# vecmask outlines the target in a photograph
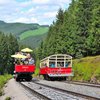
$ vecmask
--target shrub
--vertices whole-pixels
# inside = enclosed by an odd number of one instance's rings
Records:
[[[2,89],[5,84],[8,80],[12,78],[12,76],[7,74],[3,75],[0,75],[0,96],[3,94]]]

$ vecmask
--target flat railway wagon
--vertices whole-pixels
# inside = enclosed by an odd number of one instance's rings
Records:
[[[38,74],[43,75],[44,79],[47,80],[54,80],[55,79],[60,80],[64,79],[62,80],[67,80],[65,79],[69,76],[73,76],[72,63],[72,56],[64,54],[54,54],[56,55],[52,55],[41,60],[40,65],[40,73]]]
[[[31,81],[32,79],[32,75],[35,71],[35,65],[15,65],[14,77],[16,81],[20,81],[24,80],[27,81]]]

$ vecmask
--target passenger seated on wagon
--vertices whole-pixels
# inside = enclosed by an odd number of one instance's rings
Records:
[[[60,67],[61,66],[60,63],[57,63],[57,67]]]
[[[14,64],[17,65],[23,65],[23,63],[21,59],[19,58],[15,58],[14,60]],[[19,54],[23,54],[20,52],[15,52],[15,55]]]
[[[24,53],[25,57],[26,56],[28,57],[26,58],[21,59],[24,64],[26,65],[30,65],[34,64],[34,59],[31,57],[30,53]]]
[[[67,62],[65,66],[66,67],[68,67],[70,64],[70,62]]]
[[[20,62],[16,57],[14,63],[15,65],[19,65],[20,63]]]
[[[27,57],[29,66],[30,65],[34,64],[34,60],[28,52]]]
[[[50,66],[50,68],[55,68],[55,64],[53,63],[51,63]]]
[[[62,62],[57,62],[57,67],[64,67],[64,63]]]

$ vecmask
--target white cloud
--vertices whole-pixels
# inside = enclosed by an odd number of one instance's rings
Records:
[[[28,18],[22,17],[21,18],[15,19],[14,23],[16,20],[16,22],[20,22],[29,23],[37,23],[39,21],[37,19],[33,17],[32,18]]]
[[[19,5],[22,7],[26,7],[31,5],[32,3],[32,1],[28,1],[24,2],[21,2]]]
[[[45,4],[49,3],[50,0],[32,0],[33,3],[38,4]]]
[[[10,2],[10,0],[0,0],[0,5],[2,5],[6,4]]]
[[[67,4],[71,3],[71,0],[58,0],[58,2],[62,3],[66,3]]]
[[[42,24],[46,23],[51,24],[54,19],[55,21],[55,18],[59,8],[62,7],[62,9],[65,9],[65,6],[67,9],[68,4],[72,1],[70,0],[27,0],[23,1],[23,0],[20,2],[16,0],[0,0],[0,20],[3,20],[9,22],[18,22],[33,23],[37,23]]]
[[[53,12],[48,12],[44,13],[43,17],[46,18],[52,18],[56,16],[57,12],[55,11]]]
[[[65,3],[66,6],[67,5],[71,3],[71,0],[58,0],[58,2],[61,7],[62,9]]]
[[[46,22],[41,22],[43,23],[39,25],[48,25],[48,21]]]
[[[28,10],[28,13],[32,13],[37,9],[34,8],[32,8]]]
[[[0,6],[5,6],[16,5],[18,3],[14,0],[0,0]]]

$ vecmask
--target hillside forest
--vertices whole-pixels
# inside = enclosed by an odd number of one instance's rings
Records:
[[[29,46],[34,48],[39,46],[42,40],[46,37],[48,30],[49,26],[47,25],[40,25],[37,23],[28,23],[30,24],[26,23],[17,23],[19,22],[12,23],[8,23],[0,20],[0,31],[3,32],[5,33],[3,34],[9,35],[11,33],[16,37],[20,44],[26,45],[30,45]]]
[[[14,55],[17,50],[18,52],[19,46],[17,39],[11,34],[9,36],[4,34],[5,33],[0,32],[0,74],[9,73],[11,73],[12,75],[14,68],[14,59],[11,58],[11,56],[13,53]]]
[[[59,9],[57,16],[56,14],[56,19],[52,24],[49,29],[49,31],[47,37],[41,44],[38,50],[38,58],[41,59],[49,55],[54,54],[60,53],[65,54],[69,54],[73,56],[73,58],[79,58],[89,56],[99,55],[100,53],[100,0],[72,0],[72,2],[69,7],[69,8],[65,10],[61,9]]]

